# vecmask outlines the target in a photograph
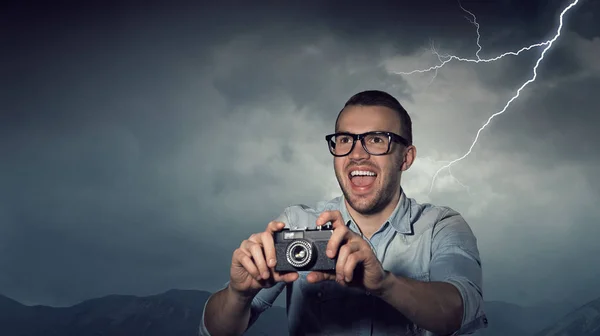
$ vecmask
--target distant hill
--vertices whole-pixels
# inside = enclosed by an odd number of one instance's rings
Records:
[[[92,299],[70,307],[26,306],[9,298],[0,295],[0,336],[134,336],[138,335],[153,336],[196,336],[203,308],[210,293],[196,290],[171,290],[160,294],[141,297],[129,295],[113,295]],[[529,308],[503,302],[493,301],[485,303],[489,324],[488,328],[474,335],[483,336],[600,336],[600,299],[588,304],[567,315],[572,308],[560,304]],[[254,336],[288,335],[285,308],[274,306],[262,315],[246,335]]]
[[[569,312],[573,308],[563,304],[548,305],[543,307],[523,307],[515,304],[498,301],[487,301],[485,305],[486,314],[488,318],[489,324],[488,328],[474,334],[480,336],[531,336],[554,323],[560,318]]]
[[[171,290],[161,294],[143,297],[124,295],[111,295],[86,301],[70,307],[58,308],[43,306],[26,306],[4,296],[0,296],[0,335],[5,336],[132,336],[140,335],[151,336],[197,336],[199,324],[204,305],[210,294],[210,292],[190,290]],[[280,307],[275,307],[265,313],[263,321],[258,321],[247,334],[252,336],[263,335],[286,335],[285,310]],[[270,324],[266,321],[277,322]]]
[[[598,298],[573,311],[559,320],[554,324],[538,333],[536,336],[600,336],[600,298]]]

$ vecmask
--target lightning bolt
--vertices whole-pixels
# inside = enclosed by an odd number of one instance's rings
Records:
[[[473,19],[470,19],[466,17],[465,18],[469,21],[476,27],[477,39],[476,43],[478,47],[477,53],[476,51],[475,55],[479,61],[480,60],[481,60],[479,53],[481,52],[482,48],[481,44],[480,43],[480,39],[481,37],[479,29],[480,29],[480,26],[475,15],[471,12],[464,8],[460,2],[459,0],[459,5],[463,11],[469,14],[472,18]]]
[[[496,61],[507,56],[517,56],[523,52],[528,51],[534,48],[544,47],[533,68],[533,73],[532,77],[520,86],[516,93],[506,104],[503,109],[491,115],[478,131],[468,151],[460,157],[439,168],[433,176],[429,192],[432,193],[436,178],[442,170],[447,169],[450,171],[450,167],[470,155],[479,138],[482,131],[489,125],[493,118],[505,112],[514,100],[518,98],[523,89],[536,80],[538,68],[546,54],[561,35],[564,15],[581,1],[579,0],[573,0],[561,13],[559,19],[559,24],[555,34],[552,39],[539,43],[524,47],[516,51],[507,52],[493,58],[483,59],[478,56],[482,48],[480,42],[479,25],[474,14],[470,12],[460,5],[461,9],[470,15],[472,19],[467,18],[477,29],[477,41],[478,49],[476,53],[476,59],[463,58],[453,55],[441,55],[434,50],[433,52],[437,55],[440,60],[440,64],[431,67],[427,69],[415,70],[408,72],[396,72],[396,74],[407,75],[418,73],[424,73],[434,71],[437,76],[437,71],[448,63],[453,60],[461,62],[480,63],[487,63]]]

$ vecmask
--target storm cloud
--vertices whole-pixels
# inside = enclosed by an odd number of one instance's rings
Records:
[[[418,159],[402,179],[406,193],[419,201],[448,205],[463,213],[476,234],[483,261],[485,298],[531,305],[549,301],[581,302],[600,296],[596,283],[600,270],[590,266],[590,257],[600,252],[595,238],[600,234],[600,194],[597,117],[599,98],[595,92],[600,80],[598,4],[583,1],[567,15],[563,33],[538,70],[538,79],[483,131],[470,156],[439,175],[430,195],[431,179],[438,168],[466,153],[481,125],[504,105],[530,76],[541,48],[494,63],[449,63],[436,74],[399,75],[395,72],[430,67],[439,61],[431,52],[431,41],[438,51],[472,58],[477,50],[475,29],[456,3],[429,0],[417,5],[410,2],[375,2],[366,9],[345,4],[316,2],[293,6],[186,3],[137,7],[127,4],[90,4],[67,7],[14,5],[3,12],[0,111],[0,292],[25,303],[65,305],[108,293],[147,294],[175,288],[218,289],[227,279],[231,253],[247,235],[261,230],[289,204],[316,202],[340,195],[323,135],[332,132],[336,115],[350,95],[365,89],[383,89],[397,97],[412,115]],[[550,38],[558,25],[558,15],[567,1],[460,2],[479,18],[483,59]]]

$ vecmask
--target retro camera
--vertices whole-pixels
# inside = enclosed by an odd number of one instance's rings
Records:
[[[285,228],[278,232],[274,233],[274,242],[276,253],[277,263],[275,267],[275,271],[280,272],[308,271],[335,271],[336,258],[332,259],[326,255],[326,248],[329,240],[333,232],[332,224],[328,223],[314,229],[293,229]]]

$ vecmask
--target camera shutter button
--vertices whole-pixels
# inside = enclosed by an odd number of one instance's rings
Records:
[[[333,228],[332,224],[329,222],[326,223],[321,226],[320,225],[320,229],[328,230],[332,230]]]

